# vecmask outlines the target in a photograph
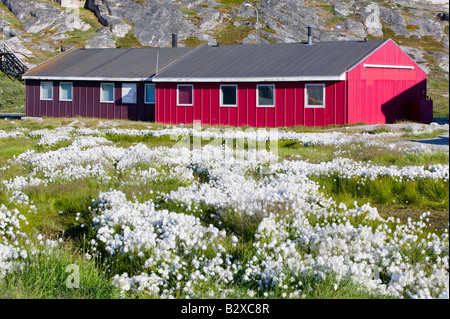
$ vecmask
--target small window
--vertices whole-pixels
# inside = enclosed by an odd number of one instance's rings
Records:
[[[72,101],[73,89],[73,84],[70,82],[61,82],[60,85],[60,101]]]
[[[110,83],[102,83],[101,86],[100,102],[102,102],[109,103],[114,102],[114,84]]]
[[[145,104],[155,104],[155,84],[145,84]]]
[[[192,106],[193,104],[193,85],[178,85],[177,88],[178,93],[177,96],[177,105],[184,106]]]
[[[315,107],[319,108],[321,107],[325,107],[325,85],[323,84],[306,84],[305,87],[305,93],[306,91],[305,98],[305,106],[308,107],[314,108]]]
[[[43,100],[52,100],[53,98],[53,82],[41,82],[40,99]]]
[[[257,85],[257,106],[260,107],[274,107],[275,103],[274,98],[275,85]]]
[[[137,85],[134,83],[123,83],[122,86],[122,103],[127,104],[136,104],[137,96]]]
[[[227,107],[233,107],[237,106],[237,85],[221,85],[220,88],[220,106]]]

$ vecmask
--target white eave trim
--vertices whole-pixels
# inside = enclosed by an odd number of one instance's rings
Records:
[[[340,75],[328,76],[306,76],[284,77],[181,77],[156,77],[152,78],[152,82],[175,82],[179,83],[190,82],[208,82],[225,83],[248,82],[278,82],[311,81],[345,81],[345,72]]]
[[[134,82],[151,81],[151,78],[122,78],[100,77],[74,77],[66,76],[68,77],[60,76],[28,76],[24,75],[21,79],[30,80],[55,81],[91,81],[114,82]]]
[[[370,64],[364,64],[364,67],[367,68],[380,68],[397,69],[414,69],[414,66],[396,65],[388,65]]]

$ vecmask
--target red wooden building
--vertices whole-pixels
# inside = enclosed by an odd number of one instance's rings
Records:
[[[86,116],[91,117],[140,119],[172,124],[189,123],[199,120],[204,124],[233,126],[278,127],[299,125],[322,126],[333,124],[350,124],[362,122],[369,124],[390,123],[400,120],[416,119],[417,107],[432,110],[432,101],[426,100],[426,73],[391,40],[371,41],[334,41],[330,42],[211,46],[206,45],[195,48],[95,49],[77,49],[61,55],[28,72],[24,77],[26,84],[26,116]],[[429,113],[417,119],[424,122],[432,121]]]

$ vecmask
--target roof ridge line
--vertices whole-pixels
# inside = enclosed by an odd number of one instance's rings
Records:
[[[188,52],[177,59],[176,59],[163,67],[161,69],[157,70],[157,74],[156,72],[148,78],[152,78],[158,75],[158,73],[178,62],[189,55],[196,51],[200,48],[205,46],[207,44],[203,44],[203,45],[197,47]]]

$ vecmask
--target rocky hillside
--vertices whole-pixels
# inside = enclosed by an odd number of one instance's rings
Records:
[[[449,41],[448,0],[417,1],[413,0],[383,0],[371,1],[349,0],[253,0],[246,2],[239,0],[87,0],[84,8],[69,9],[59,5],[72,0],[47,1],[1,0],[1,9],[6,11],[5,18],[9,24],[4,28],[8,45],[16,50],[30,63],[38,63],[70,47],[128,47],[143,46],[162,47],[171,45],[171,33],[177,33],[180,46],[196,46],[203,43],[242,44],[261,42],[297,42],[307,40],[307,26],[314,27],[314,41],[391,38],[395,41],[422,66],[432,79],[430,86],[430,94],[439,103],[448,102]],[[255,30],[258,12],[258,35]],[[247,2],[254,7],[245,6]]]

